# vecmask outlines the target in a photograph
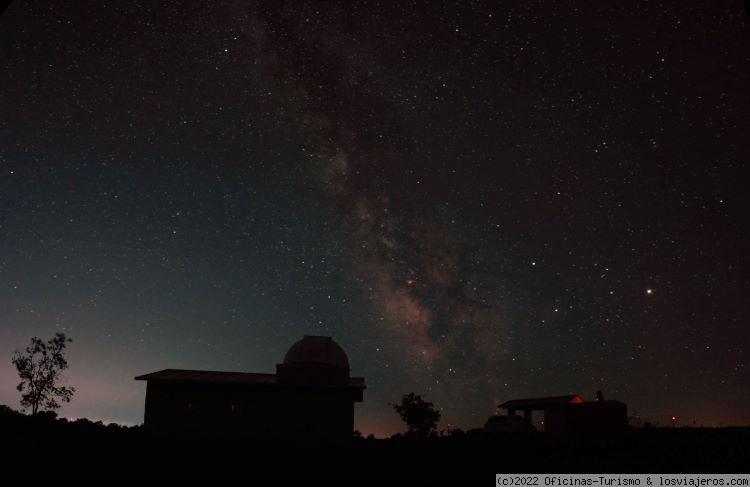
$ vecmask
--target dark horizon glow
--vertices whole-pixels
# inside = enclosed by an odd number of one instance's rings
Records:
[[[17,378],[9,358],[35,335],[45,339],[62,330],[70,337],[68,383],[78,391],[60,415],[140,424],[146,387],[132,377],[166,368],[272,372],[290,346],[303,335],[331,335],[348,353],[353,375],[366,377],[368,389],[355,411],[357,429],[383,437],[404,428],[388,404],[413,391],[442,408],[441,427],[480,428],[499,403],[516,398],[576,393],[591,401],[597,389],[625,403],[645,421],[709,426],[750,424],[749,282],[746,168],[750,145],[750,23],[740,1],[693,2],[666,5],[646,1],[583,6],[580,2],[427,2],[415,5],[381,1],[182,3],[11,4],[0,20],[0,334],[0,403],[18,408]]]

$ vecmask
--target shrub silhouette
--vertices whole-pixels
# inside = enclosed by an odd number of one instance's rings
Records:
[[[407,425],[409,429],[409,434],[423,438],[428,436],[431,431],[435,430],[440,418],[440,413],[431,402],[424,401],[421,396],[412,393],[403,395],[400,404],[390,404],[393,408]]]

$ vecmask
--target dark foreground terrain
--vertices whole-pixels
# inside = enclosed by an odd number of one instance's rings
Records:
[[[210,466],[218,472],[242,472],[266,476],[270,474],[300,481],[300,485],[320,485],[320,480],[345,477],[352,486],[360,483],[430,485],[441,483],[473,485],[492,485],[495,473],[750,473],[750,428],[673,428],[634,429],[618,434],[553,436],[539,433],[487,437],[478,430],[428,439],[401,437],[386,439],[353,439],[348,445],[322,446],[301,439],[297,445],[258,443],[247,437],[188,436],[172,437],[152,434],[140,427],[107,426],[86,420],[68,421],[50,416],[29,417],[0,406],[0,433],[6,445],[15,445],[9,458],[17,455],[21,458],[31,449],[51,458],[75,458],[79,461],[94,460],[128,464],[136,468],[149,469],[155,466],[170,470],[174,475],[189,474],[197,468]],[[39,445],[52,445],[40,450]]]

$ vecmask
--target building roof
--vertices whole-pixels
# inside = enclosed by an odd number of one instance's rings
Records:
[[[191,382],[221,384],[231,384],[255,386],[273,386],[277,385],[276,375],[272,374],[254,373],[210,371],[173,369],[166,369],[164,370],[142,375],[135,377],[135,380],[172,382]],[[364,378],[358,377],[351,377],[346,387],[364,389],[366,387]]]
[[[539,398],[519,399],[507,401],[499,405],[500,408],[508,409],[531,410],[538,410],[545,409],[549,407],[562,406],[566,405],[584,403],[583,399],[578,395],[568,395],[566,396],[544,397]]]
[[[323,336],[311,336],[305,335],[301,340],[292,345],[286,354],[283,363],[286,364],[323,364],[342,368],[349,369],[349,363],[348,358],[345,352],[331,337]]]

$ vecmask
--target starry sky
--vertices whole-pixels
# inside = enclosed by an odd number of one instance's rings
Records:
[[[61,330],[70,336],[68,381],[78,392],[60,414],[133,424],[142,423],[145,385],[132,377],[164,368],[273,372],[290,345],[304,335],[331,335],[348,352],[353,374],[367,379],[364,403],[356,405],[356,428],[382,437],[404,428],[388,404],[413,391],[442,408],[441,429],[480,427],[500,402],[515,398],[576,393],[592,400],[596,390],[628,403],[630,414],[664,425],[674,413],[683,425],[750,424],[750,281],[747,169],[750,138],[750,18],[740,0],[663,2],[495,1],[234,1],[222,2],[12,2],[0,21],[0,403],[19,407],[10,355],[36,335],[46,338]]]

